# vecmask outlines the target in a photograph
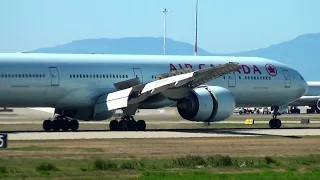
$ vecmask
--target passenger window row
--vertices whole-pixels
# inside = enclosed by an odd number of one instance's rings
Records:
[[[70,74],[70,78],[128,78],[128,75],[108,74]]]
[[[257,76],[245,76],[245,78],[244,76],[245,80],[271,80],[271,77],[259,76],[255,77]],[[241,76],[237,77],[240,79],[238,80],[241,80]],[[226,79],[226,76],[223,76],[224,79]]]
[[[245,80],[271,80],[271,77],[259,76],[255,77],[257,76],[245,76]],[[240,79],[241,79],[240,75],[239,78]]]
[[[45,78],[45,74],[1,74],[1,78]]]

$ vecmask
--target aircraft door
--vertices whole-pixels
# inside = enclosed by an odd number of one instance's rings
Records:
[[[59,73],[57,68],[55,67],[51,67],[49,68],[50,72],[51,82],[51,86],[59,86]]]
[[[285,80],[284,84],[285,88],[290,88],[291,84],[291,80],[289,72],[287,70],[283,70],[283,72]]]
[[[134,74],[134,78],[138,78],[141,82],[142,84],[143,82],[143,77],[142,72],[140,68],[133,68]]]
[[[235,87],[236,85],[236,80],[235,73],[233,72],[231,73],[229,73],[228,76],[228,87]]]

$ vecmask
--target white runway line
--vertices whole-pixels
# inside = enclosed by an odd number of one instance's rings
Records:
[[[8,140],[47,140],[70,139],[110,139],[133,138],[179,138],[202,137],[234,137],[257,136],[271,135],[282,136],[313,136],[320,135],[320,130],[314,129],[286,129],[254,130],[249,130],[213,130],[209,132],[190,133],[188,132],[171,132],[167,131],[159,132],[154,132],[150,131],[146,132],[118,132],[114,131],[104,132],[36,132],[28,133],[30,132],[22,133],[8,133]]]

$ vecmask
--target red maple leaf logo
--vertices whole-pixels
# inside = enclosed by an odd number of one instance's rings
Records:
[[[277,70],[274,66],[270,64],[267,64],[265,65],[267,72],[270,74],[268,75],[275,76],[277,75]]]

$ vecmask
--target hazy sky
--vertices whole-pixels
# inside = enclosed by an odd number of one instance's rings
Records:
[[[66,43],[74,40],[90,38],[113,38],[139,36],[151,36],[156,37],[163,36],[163,17],[162,8],[166,7],[171,11],[167,15],[167,37],[194,44],[194,38],[195,0],[87,0],[0,0],[0,52],[9,52],[28,51],[43,47],[53,46]],[[199,0],[198,40],[200,47],[211,52],[220,53],[235,52],[260,48],[291,39],[302,34],[320,32],[320,9],[320,0]]]

